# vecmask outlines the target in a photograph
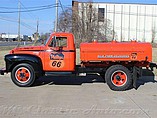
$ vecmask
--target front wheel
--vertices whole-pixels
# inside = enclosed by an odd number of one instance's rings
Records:
[[[30,64],[22,63],[24,64],[19,64],[13,68],[12,72],[11,73],[11,78],[14,83],[18,86],[22,87],[26,87],[30,86],[34,83],[35,79],[35,73],[33,68]]]
[[[130,71],[125,67],[121,65],[114,65],[109,68],[107,70],[105,74],[105,79],[107,83],[110,88],[110,89],[118,91],[123,91],[128,89],[131,88],[132,84],[132,77]]]

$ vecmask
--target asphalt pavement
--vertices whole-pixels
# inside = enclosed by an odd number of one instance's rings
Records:
[[[33,87],[18,87],[12,83],[9,73],[8,75],[0,76],[0,118],[3,118],[7,117],[12,118],[116,118],[114,117],[123,118],[121,117],[128,118],[156,118],[157,114],[156,110],[157,106],[157,81],[156,77],[150,76],[144,76],[138,80],[138,90],[133,89],[121,92],[115,91],[110,90],[107,85],[100,76],[92,74],[84,77],[79,77],[71,75],[72,76],[63,76],[59,75],[53,76],[48,76],[42,77],[36,81]]]
[[[0,41],[0,46],[17,46],[18,44],[23,45],[33,44],[33,42],[20,42],[20,43],[16,41],[10,42]]]

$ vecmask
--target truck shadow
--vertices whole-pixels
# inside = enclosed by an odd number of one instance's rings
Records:
[[[137,89],[141,86],[147,83],[151,83],[149,82],[153,83],[157,83],[157,80],[155,80],[155,75],[151,70],[143,69],[142,72],[142,77],[140,77],[137,81]]]
[[[47,85],[45,84],[50,85],[82,85],[84,83],[103,83],[105,82],[103,78],[97,74],[87,74],[87,76],[83,76],[69,75],[52,75],[40,77],[40,78],[36,80],[33,86],[33,87],[38,86]],[[137,82],[137,89],[141,86],[147,83],[153,82],[151,83],[157,83],[156,79],[155,81],[155,76],[153,72],[149,70],[143,70],[143,76],[138,79]]]
[[[51,85],[82,85],[84,83],[104,83],[104,79],[100,76],[96,74],[88,74],[87,76],[83,76],[69,75],[58,75],[48,76],[44,76],[40,78],[35,81],[34,86],[41,86],[46,84]]]

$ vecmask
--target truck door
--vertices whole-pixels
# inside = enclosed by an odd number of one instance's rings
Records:
[[[49,71],[70,71],[70,55],[68,51],[67,52],[68,46],[68,42],[67,37],[56,37],[54,36],[52,40],[48,46],[46,51],[45,52],[45,57],[44,55],[45,59],[44,70]]]

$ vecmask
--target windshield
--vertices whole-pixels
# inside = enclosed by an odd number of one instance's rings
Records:
[[[49,40],[49,36],[48,38],[44,40],[45,39],[39,39],[35,41],[33,45],[36,46],[46,45]]]
[[[44,45],[46,45],[48,43],[50,36],[44,41]]]

